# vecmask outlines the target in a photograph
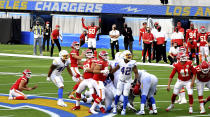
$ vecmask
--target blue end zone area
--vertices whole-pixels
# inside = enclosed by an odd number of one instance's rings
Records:
[[[74,41],[78,41],[79,43],[80,34],[63,34],[63,42],[59,44],[61,44],[61,46],[70,47],[72,42]],[[101,48],[110,49],[110,39],[108,35],[100,35],[100,37],[98,41],[97,42],[97,48]],[[33,37],[33,33],[31,32],[22,32],[21,34],[22,38],[21,36],[21,42],[22,44],[26,44],[33,45],[34,42]],[[142,50],[142,46],[139,46],[139,38],[138,36],[134,36],[133,49],[134,50]],[[124,41],[123,36],[120,36],[119,39],[119,47],[120,49],[124,49]],[[170,39],[168,39],[167,43],[166,47],[167,45],[166,51],[168,52],[170,48]],[[85,45],[81,46],[86,48],[88,47],[87,44],[83,44]]]

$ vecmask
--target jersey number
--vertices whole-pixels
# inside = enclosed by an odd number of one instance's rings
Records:
[[[123,67],[121,70],[122,74],[126,73],[124,74],[126,75],[130,75],[131,73],[131,67]]]
[[[59,72],[63,71],[65,67],[60,67],[57,69],[58,71]]]
[[[193,38],[196,38],[196,33],[189,33],[189,37],[191,38],[195,37]]]
[[[89,29],[88,32],[90,34],[95,34],[95,29]]]
[[[188,77],[189,76],[188,69],[181,69],[180,73],[182,76],[183,77]]]
[[[200,36],[200,41],[202,42],[206,40],[206,36]]]

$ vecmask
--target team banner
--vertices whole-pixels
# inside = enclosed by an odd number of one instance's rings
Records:
[[[73,12],[94,13],[108,13],[129,14],[150,15],[159,15],[180,16],[205,16],[209,17],[210,15],[210,7],[206,7],[192,6],[193,7],[187,6],[171,6],[151,5],[137,5],[117,4],[106,4],[84,3],[64,2],[56,2],[44,1],[16,0],[0,0],[0,9],[24,10],[29,10],[46,11],[50,11],[69,12]]]

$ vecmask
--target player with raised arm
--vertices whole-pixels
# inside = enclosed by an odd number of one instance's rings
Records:
[[[176,83],[175,84],[172,97],[171,98],[171,103],[172,103],[166,110],[167,112],[174,108],[174,103],[177,96],[179,92],[183,86],[187,86],[186,87],[188,93],[189,99],[189,112],[190,114],[193,113],[193,88],[196,75],[195,69],[194,68],[192,64],[192,61],[188,60],[188,59],[185,53],[181,52],[178,54],[178,58],[179,62],[172,65],[174,66],[174,67],[169,78],[168,84],[167,91],[170,91],[170,86],[173,78],[177,71],[178,75],[178,79]]]
[[[32,88],[27,86],[28,82],[29,84],[29,80],[31,77],[31,71],[29,69],[25,69],[23,72],[23,76],[21,77],[17,80],[16,81],[12,86],[10,89],[9,94],[9,98],[7,99],[12,100],[26,100],[27,98],[27,97],[22,91],[24,90],[29,91],[33,90],[37,88],[37,85],[36,85],[33,87]]]
[[[101,103],[105,98],[105,88],[103,83],[106,79],[106,77],[107,77],[109,73],[108,64],[109,64],[108,61],[108,53],[105,51],[100,51],[99,54],[99,60],[97,61],[93,70],[94,75],[93,76],[94,81],[93,79],[92,84],[92,85],[95,90],[97,95],[93,94],[92,97],[94,98],[94,102],[89,111],[89,112],[93,114],[95,114],[99,113],[95,111],[96,106],[100,104],[101,104]],[[103,107],[100,107],[100,110],[104,113],[105,111]]]
[[[84,53],[83,51],[81,55],[79,55],[80,44],[78,43],[80,42],[74,41],[71,46],[72,50],[69,55],[70,56],[71,64],[71,68],[70,68],[72,72],[72,76],[73,74],[72,79],[75,83],[76,81],[76,83],[73,88],[73,91],[70,93],[69,98],[71,99],[75,99],[74,95],[80,83],[83,79],[78,69],[78,65],[81,64],[80,62],[84,55]]]
[[[111,72],[111,73],[115,73],[119,68],[121,72],[118,80],[117,87],[117,93],[115,97],[115,105],[113,111],[114,114],[117,114],[117,105],[119,101],[120,95],[124,94],[123,106],[123,110],[121,111],[121,115],[125,115],[126,113],[126,109],[128,101],[128,97],[132,81],[132,71],[134,71],[135,75],[135,79],[137,79],[139,77],[138,72],[137,66],[136,65],[136,61],[134,60],[132,60],[132,53],[129,51],[127,50],[122,53],[123,54],[123,58],[119,63]]]
[[[156,90],[156,88],[158,81],[157,77],[144,71],[145,70],[138,70],[139,77],[138,80],[140,81],[141,87],[140,85],[141,89],[140,87],[141,91],[141,100],[140,111],[137,113],[135,114],[140,115],[144,115],[145,113],[144,109],[147,99],[148,97],[148,99],[152,105],[152,111],[153,113],[151,114],[157,114],[157,109],[154,97]]]
[[[88,37],[88,48],[93,50],[94,54],[97,55],[96,48],[96,36],[97,32],[100,28],[100,25],[101,19],[99,19],[99,26],[95,26],[95,24],[93,21],[90,26],[85,26],[84,21],[86,19],[82,18],[82,25],[84,29],[88,30],[88,35],[87,33]]]
[[[198,93],[198,98],[200,105],[200,113],[203,114],[206,112],[204,106],[203,96],[204,88],[205,86],[210,89],[210,65],[205,61],[204,60],[201,64],[196,67],[197,77],[196,81],[194,82],[196,82],[196,86]]]
[[[67,107],[67,104],[64,103],[63,98],[63,90],[64,86],[63,81],[63,77],[61,75],[64,69],[67,68],[68,73],[72,76],[72,73],[70,69],[69,65],[71,62],[68,56],[70,54],[65,50],[61,50],[59,53],[59,57],[58,57],[54,59],[52,64],[49,70],[47,80],[49,81],[51,80],[58,88],[58,99],[57,103],[58,105],[63,107]]]
[[[72,110],[79,110],[80,108],[80,104],[81,94],[86,88],[87,87],[88,87],[91,94],[94,92],[93,89],[93,87],[91,83],[93,79],[93,70],[95,65],[96,59],[94,58],[92,50],[88,49],[87,49],[85,54],[86,58],[86,61],[83,63],[84,73],[83,75],[84,79],[80,84],[76,91],[76,103],[75,107],[72,108]]]

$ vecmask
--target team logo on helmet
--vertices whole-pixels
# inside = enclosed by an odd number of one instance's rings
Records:
[[[85,56],[88,58],[93,58],[93,53],[91,49],[87,49],[85,53]]]
[[[203,73],[206,74],[208,73],[210,69],[210,65],[205,61],[204,61],[200,64],[200,68]]]

